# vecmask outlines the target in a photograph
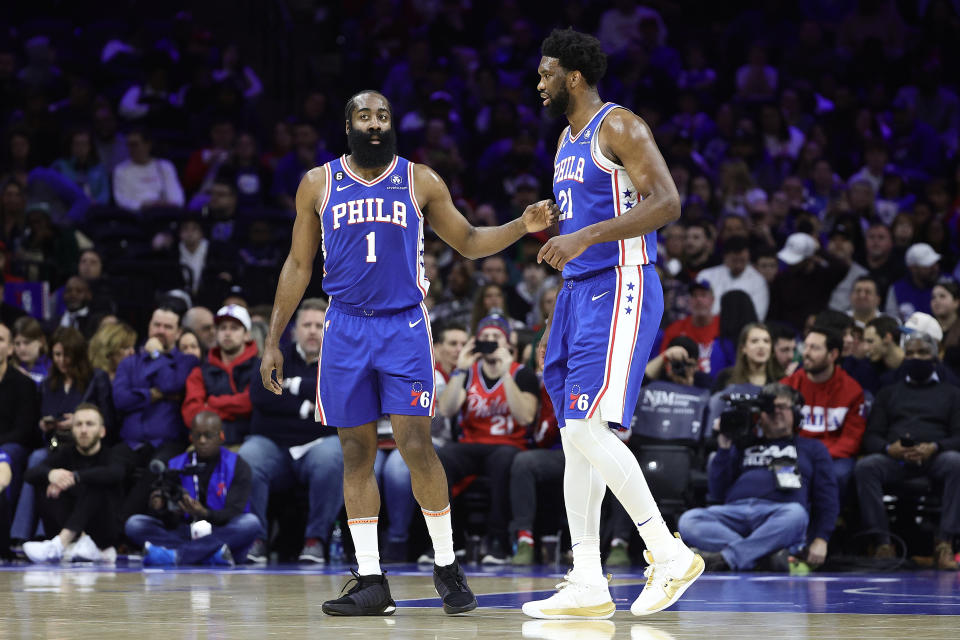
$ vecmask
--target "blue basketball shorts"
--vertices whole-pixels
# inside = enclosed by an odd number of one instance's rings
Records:
[[[644,373],[663,313],[663,294],[660,281],[653,265],[616,267],[583,279],[565,281],[557,298],[547,346],[543,378],[544,384],[554,406],[560,427],[564,427],[566,419],[584,419],[598,416],[612,427],[629,425],[637,403]]]
[[[434,409],[434,367],[433,344],[428,313],[422,304],[390,314],[366,316],[356,314],[353,309],[337,304],[333,301],[326,314],[324,335],[318,365],[316,420],[328,426],[353,427],[375,421],[384,414],[392,414],[433,417]]]

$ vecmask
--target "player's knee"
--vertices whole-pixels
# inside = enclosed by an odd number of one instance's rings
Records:
[[[566,424],[561,433],[570,443],[581,449],[585,446],[593,442],[597,436],[594,431],[603,426],[599,418],[594,418],[590,419],[567,419]]]
[[[343,455],[343,466],[345,475],[350,475],[356,473],[369,473],[372,469],[375,463],[377,450],[376,447],[370,447],[358,440],[354,439],[341,439],[341,443]]]

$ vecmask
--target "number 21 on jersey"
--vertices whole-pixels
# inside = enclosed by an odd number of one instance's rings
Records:
[[[558,207],[561,211],[561,215],[559,216],[559,220],[566,220],[572,218],[572,188],[567,188],[567,189],[559,191],[557,198]]]

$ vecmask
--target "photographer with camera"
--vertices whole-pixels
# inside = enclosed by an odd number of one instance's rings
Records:
[[[823,564],[827,551],[827,544],[839,511],[837,488],[828,451],[820,441],[798,436],[803,399],[794,389],[779,383],[765,385],[758,399],[744,401],[722,415],[718,451],[709,464],[709,492],[724,504],[687,511],[679,518],[678,528],[685,542],[699,549],[709,571],[753,569],[761,558],[774,554],[774,569],[785,553],[796,554],[806,547],[805,561],[813,565]],[[758,425],[762,433],[758,438],[754,433]]]
[[[117,512],[122,496],[123,464],[101,443],[106,434],[102,414],[94,404],[80,403],[72,413],[72,445],[58,447],[45,459],[27,471],[24,479],[44,491],[38,505],[45,532],[59,532],[49,540],[23,543],[23,551],[33,563],[57,562],[64,558],[77,560],[113,562],[117,556],[113,547],[120,535]]]
[[[450,442],[437,450],[451,487],[467,476],[481,474],[490,482],[490,512],[488,520],[489,552],[484,558],[485,563],[501,564],[506,562],[508,545],[508,526],[510,519],[509,485],[511,465],[515,456],[526,448],[527,428],[536,418],[540,382],[533,371],[516,363],[509,342],[511,330],[507,319],[498,314],[490,314],[478,323],[476,336],[468,340],[460,352],[456,368],[438,399],[438,413],[451,418],[459,412],[460,437],[458,442]]]
[[[171,458],[168,471],[155,461],[150,470],[160,471],[149,498],[149,515],[138,514],[130,517],[125,524],[126,535],[133,543],[144,547],[144,566],[192,565],[197,564],[234,565],[233,558],[243,558],[255,539],[263,536],[263,527],[259,519],[249,512],[249,500],[252,484],[252,473],[246,462],[236,454],[221,446],[224,440],[221,420],[215,412],[203,411],[195,416],[189,436],[195,450]]]
[[[693,338],[686,336],[676,336],[670,340],[663,352],[650,360],[647,364],[645,371],[644,384],[652,379],[700,389],[709,389],[711,385],[711,377],[698,368],[699,347]]]
[[[889,528],[883,490],[910,478],[927,477],[941,486],[942,509],[939,528],[934,539],[934,557],[937,569],[958,570],[952,546],[952,538],[960,533],[960,390],[942,380],[936,371],[938,342],[926,332],[916,331],[905,336],[903,368],[907,377],[880,390],[873,405],[863,442],[866,455],[857,462],[855,472],[857,490],[864,528],[875,533],[878,543],[874,555],[880,558],[893,558],[896,552],[890,541]]]

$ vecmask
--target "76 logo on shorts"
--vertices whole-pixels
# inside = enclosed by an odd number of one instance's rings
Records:
[[[576,409],[580,411],[586,411],[589,407],[589,395],[580,393],[577,394],[571,393],[570,398],[571,402],[568,408],[572,410]]]
[[[412,398],[410,406],[416,406],[418,405],[424,408],[428,408],[430,405],[430,391],[423,391],[411,390],[411,396]]]

